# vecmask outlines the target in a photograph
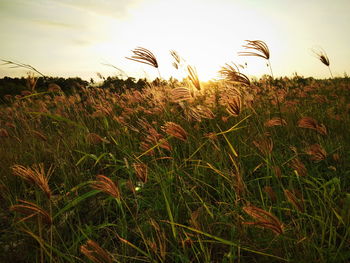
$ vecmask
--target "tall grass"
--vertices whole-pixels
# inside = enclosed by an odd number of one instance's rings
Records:
[[[276,79],[273,88],[267,79],[252,83],[231,66],[227,66],[221,73],[233,82],[221,81],[196,84],[188,82],[180,83],[176,86],[162,84],[145,87],[142,91],[128,90],[121,94],[96,87],[86,87],[69,96],[57,89],[51,93],[13,98],[12,103],[2,106],[0,114],[0,187],[1,209],[0,261],[9,262],[243,262],[349,262],[350,203],[349,156],[349,135],[344,127],[349,127],[350,84],[348,79],[335,79],[329,82],[310,79],[290,78]],[[284,118],[274,116],[277,109],[276,95]]]

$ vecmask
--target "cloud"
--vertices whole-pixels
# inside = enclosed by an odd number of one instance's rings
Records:
[[[53,21],[47,20],[37,20],[35,19],[31,21],[33,22],[42,25],[52,27],[58,28],[71,29],[78,29],[81,27],[75,24],[72,24],[60,22]]]
[[[57,3],[75,8],[79,8],[98,15],[105,16],[109,16],[115,18],[123,18],[127,16],[130,8],[134,7],[142,1],[140,0],[101,0],[97,1],[91,0],[55,0]]]
[[[94,42],[92,41],[80,38],[79,39],[77,38],[73,39],[72,38],[71,42],[76,45],[81,46],[88,46],[93,44]]]

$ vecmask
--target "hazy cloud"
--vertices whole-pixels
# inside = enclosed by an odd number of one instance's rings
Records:
[[[76,29],[81,27],[75,24],[72,24],[60,22],[45,20],[32,20],[32,22],[42,25],[52,27],[60,28],[71,29]]]
[[[72,43],[76,45],[83,46],[87,46],[92,44],[95,42],[88,40],[84,39],[80,39],[76,38],[77,39],[72,39]]]
[[[92,0],[54,0],[58,3],[72,7],[81,9],[97,14],[97,15],[108,16],[115,18],[123,18],[128,15],[128,10],[143,1],[141,0],[98,0],[100,1]]]

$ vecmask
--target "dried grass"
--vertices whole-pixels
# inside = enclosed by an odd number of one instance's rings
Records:
[[[188,77],[193,86],[198,90],[201,90],[201,87],[199,79],[197,72],[195,68],[189,65],[187,67]]]
[[[254,51],[246,52],[239,52],[237,53],[241,56],[255,56],[263,58],[267,60],[271,59],[270,58],[270,54],[269,49],[267,45],[264,41],[258,40],[252,40],[254,41],[248,40],[244,40],[248,43],[247,44],[242,46],[245,47],[243,48],[255,50]]]
[[[135,163],[134,162],[133,167],[135,171],[136,176],[142,183],[146,183],[148,179],[148,166],[146,164],[142,163]]]
[[[167,252],[167,248],[166,241],[167,241],[166,237],[166,233],[163,231],[162,230],[159,225],[155,220],[151,218],[149,222],[156,232],[157,243],[153,242],[150,242],[151,247],[155,254],[160,254],[160,257],[164,260],[166,256]]]
[[[327,130],[325,126],[326,125],[321,124],[317,124],[319,123],[314,119],[310,117],[304,117],[300,119],[299,119],[298,123],[298,127],[310,129],[314,130],[323,135],[327,135]]]
[[[92,188],[99,190],[119,200],[120,200],[121,196],[121,194],[118,186],[118,182],[114,182],[109,178],[103,175],[97,175],[97,180],[91,183]]]
[[[233,66],[226,63],[225,66],[223,66],[219,72],[220,75],[227,81],[232,82],[236,82],[250,87],[251,83],[248,77],[242,73],[237,70],[239,69],[235,69]]]
[[[8,131],[4,128],[0,128],[0,137],[5,137],[3,138],[8,137],[9,137],[9,135]]]
[[[327,154],[323,147],[318,144],[313,144],[305,149],[305,152],[309,155],[310,155],[311,160],[316,161],[320,161],[326,159],[327,155]]]
[[[257,226],[263,228],[272,230],[275,234],[279,235],[284,233],[284,228],[282,223],[272,214],[260,208],[253,206],[243,206],[243,211],[258,221],[256,222],[244,222],[244,224]]]
[[[184,87],[178,87],[173,89],[172,88],[170,95],[170,100],[177,103],[183,101],[188,101],[192,99],[191,93],[189,89]]]
[[[272,202],[276,202],[277,201],[277,197],[275,192],[271,186],[266,186],[265,185],[264,190],[268,195],[270,199]]]
[[[173,122],[166,122],[162,127],[162,129],[165,133],[178,139],[184,141],[186,141],[188,136],[187,132],[179,125]]]
[[[12,166],[12,171],[14,176],[17,176],[39,187],[46,195],[50,200],[51,197],[51,191],[49,186],[48,181],[53,172],[53,170],[52,166],[49,168],[47,172],[45,172],[44,165],[42,162],[41,164],[33,165],[32,168],[23,166],[21,165],[16,165]]]
[[[303,199],[298,199],[295,194],[290,191],[286,189],[284,192],[285,196],[287,199],[298,211],[303,212],[304,212],[304,204]]]
[[[99,135],[95,133],[90,133],[86,135],[86,139],[88,143],[96,145],[96,144],[107,143],[111,143],[108,140],[103,138]]]
[[[268,127],[279,126],[286,126],[287,124],[287,122],[283,119],[279,117],[274,117],[276,118],[273,118],[269,120],[264,123],[264,126]]]
[[[96,242],[92,240],[88,240],[86,244],[81,246],[80,249],[81,253],[82,253],[90,260],[95,263],[112,263],[113,261],[111,257],[108,252],[99,246]]]
[[[265,137],[259,140],[254,140],[253,143],[260,151],[264,156],[267,156],[271,154],[273,149],[273,142],[271,138],[269,137]]]
[[[240,112],[241,114],[242,104],[241,97],[239,96],[233,96],[228,102],[227,100],[226,110],[228,113],[235,117],[239,116]]]
[[[312,51],[316,57],[317,58],[325,65],[328,67],[331,77],[333,78],[333,75],[330,68],[330,61],[325,51],[321,48],[317,48],[312,49]]]
[[[134,55],[130,57],[126,57],[127,59],[132,60],[137,62],[146,64],[154,67],[158,69],[158,63],[156,58],[152,52],[147,49],[140,47],[137,48],[131,51],[135,54]]]
[[[36,204],[28,201],[22,200],[18,200],[18,202],[23,204],[20,204],[14,205],[10,207],[10,211],[15,211],[25,215],[27,216],[18,221],[19,222],[23,222],[35,216],[39,216],[44,223],[48,225],[52,225],[52,218],[49,213],[42,208],[40,207]]]
[[[183,60],[175,50],[170,50],[170,53],[172,57],[173,57],[175,61],[172,65],[177,69],[179,69],[182,64],[182,60]]]
[[[307,174],[307,170],[305,166],[300,160],[301,159],[296,158],[292,160],[290,166],[297,172],[298,176],[306,176]]]

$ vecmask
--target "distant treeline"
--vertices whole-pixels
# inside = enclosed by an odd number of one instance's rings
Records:
[[[32,92],[44,92],[49,90],[50,85],[54,84],[59,86],[61,91],[62,91],[66,94],[71,94],[77,91],[83,87],[92,87],[107,88],[117,93],[121,93],[127,90],[140,90],[149,85],[160,85],[158,84],[166,85],[177,86],[181,83],[186,86],[184,81],[181,82],[171,77],[169,80],[161,80],[157,77],[154,81],[149,81],[145,79],[137,79],[130,77],[123,79],[116,76],[101,79],[101,82],[95,83],[92,78],[90,82],[77,77],[73,78],[51,77],[39,77],[34,79],[29,77],[14,78],[6,77],[0,79],[0,103],[6,102],[6,95],[16,96],[17,95],[29,95],[28,91]],[[309,85],[313,82],[320,82],[327,81],[335,85],[340,82],[349,81],[350,79],[347,75],[341,78],[336,78],[325,80],[318,80],[311,77],[305,77],[295,74],[291,77],[282,77],[273,79],[267,75],[262,76],[260,79],[252,78],[252,84],[258,86],[264,82],[268,81],[272,85],[281,88],[288,86],[294,85],[299,87],[303,87]],[[33,80],[35,80],[35,84],[33,86]]]
[[[146,79],[141,79],[137,80],[134,78],[130,77],[126,79],[122,79],[117,77],[110,77],[104,78],[101,83],[96,83],[92,80],[89,82],[82,79],[78,77],[73,78],[51,77],[40,77],[34,80],[37,82],[34,84],[34,88],[35,92],[41,92],[48,91],[50,85],[54,84],[59,86],[64,93],[70,94],[78,90],[83,87],[96,86],[103,88],[109,88],[114,91],[120,93],[128,89],[135,89],[139,90],[143,89],[146,85],[148,83]],[[0,79],[0,101],[4,103],[4,96],[7,95],[15,96],[17,95],[26,94],[26,91],[33,91],[33,79],[23,77],[17,78],[3,77],[5,78]],[[152,82],[160,82],[156,78],[156,80]]]

